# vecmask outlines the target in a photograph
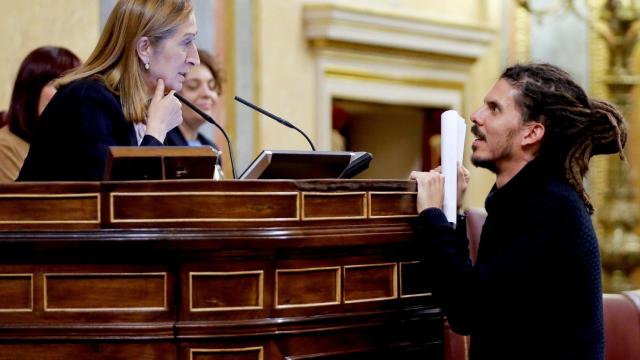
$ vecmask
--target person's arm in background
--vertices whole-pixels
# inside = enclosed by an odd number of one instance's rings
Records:
[[[23,162],[23,158],[21,158],[14,144],[11,143],[11,139],[10,139],[1,135],[0,136],[0,182],[13,182],[17,177]]]

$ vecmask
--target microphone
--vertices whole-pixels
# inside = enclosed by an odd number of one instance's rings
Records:
[[[186,105],[202,117],[203,119],[212,124],[220,130],[225,138],[227,142],[229,151],[229,155],[231,164],[233,179],[237,179],[234,161],[233,156],[232,145],[230,139],[225,131],[212,117],[201,110],[196,106],[174,91],[174,96],[181,102]]]
[[[248,101],[237,96],[235,96],[234,99],[239,102],[267,116],[278,122],[283,125],[284,125],[297,131],[303,135],[309,143],[313,151],[316,151],[315,147],[309,137],[300,129],[286,120],[271,113],[261,108],[256,105],[249,102]]]

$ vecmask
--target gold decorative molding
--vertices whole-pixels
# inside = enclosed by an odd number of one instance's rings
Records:
[[[147,272],[143,273],[43,273],[43,293],[44,311],[49,312],[109,312],[113,311],[128,312],[167,311],[167,273],[163,272]],[[147,307],[143,306],[139,307],[89,307],[77,308],[73,307],[63,308],[49,306],[48,287],[48,278],[66,278],[71,280],[80,278],[119,277],[161,277],[163,278],[163,288],[162,301],[163,305],[158,307]]]
[[[0,281],[6,278],[19,278],[28,279],[29,283],[29,300],[30,306],[26,308],[0,308],[0,313],[26,312],[33,312],[33,298],[34,292],[33,273],[22,273],[8,274],[0,274]]]
[[[345,54],[353,56],[364,56],[374,54],[377,56],[385,56],[388,60],[391,58],[401,59],[409,64],[416,64],[418,59],[425,61],[437,61],[443,64],[453,64],[455,63],[468,65],[472,65],[475,59],[450,54],[440,53],[426,53],[422,51],[404,48],[395,48],[372,44],[355,43],[342,40],[333,40],[322,39],[318,40],[311,40],[309,43],[313,48],[322,50],[326,52],[334,52],[339,51]]]
[[[320,220],[348,220],[363,219],[367,218],[368,201],[367,200],[366,192],[346,192],[334,193],[312,192],[303,192],[301,198],[301,206],[302,210],[301,215],[301,220],[311,221]],[[360,213],[347,216],[346,215],[326,216],[310,216],[307,211],[306,200],[307,198],[316,197],[321,197],[327,199],[344,197],[346,196],[353,196],[360,197],[362,203],[360,207],[361,211]],[[331,207],[346,205],[337,201]]]
[[[262,19],[260,6],[264,6],[264,3],[257,1],[251,1],[252,13],[252,20],[253,24],[252,28],[253,32],[252,40],[253,56],[253,94],[255,103],[259,104],[263,102],[262,94],[263,92],[262,85],[264,82],[262,78],[262,72],[256,69],[263,69],[263,56],[264,56],[260,47],[263,42],[261,39],[261,34],[265,31],[261,27],[261,19]],[[254,155],[260,153],[263,149],[260,139],[262,138],[260,122],[261,114],[254,110],[252,115],[253,123],[253,149]]]
[[[491,30],[491,28],[486,26],[483,22],[472,23],[470,22],[457,22],[435,15],[430,15],[424,12],[418,13],[405,10],[399,10],[388,8],[383,9],[346,2],[338,2],[327,0],[324,3],[320,2],[305,4],[305,10],[310,11],[326,11],[341,10],[350,13],[354,13],[366,15],[374,17],[379,17],[402,20],[425,22],[442,26],[447,26],[460,27],[469,30]]]
[[[402,191],[400,192],[368,192],[368,203],[369,205],[368,218],[374,219],[391,218],[410,218],[418,216],[415,210],[415,205],[412,209],[411,214],[382,215],[374,215],[373,212],[374,202],[373,198],[376,196],[382,196],[405,195],[410,195],[414,200],[418,192],[406,192]]]
[[[242,222],[263,222],[286,221],[299,220],[300,216],[300,203],[299,198],[300,196],[298,192],[114,192],[110,194],[110,221],[113,223],[156,223],[179,222],[223,222],[227,221]],[[207,196],[224,197],[249,197],[253,196],[294,197],[291,203],[295,203],[295,214],[289,217],[265,217],[253,218],[249,217],[235,218],[220,217],[200,218],[192,218],[188,217],[176,218],[132,218],[126,219],[116,218],[115,210],[115,206],[116,197],[146,197],[158,197],[199,196],[203,197]]]
[[[222,65],[226,73],[234,79],[237,71],[235,31],[236,27],[235,14],[235,1],[221,1],[216,5],[221,8],[224,15],[224,24],[222,24],[224,31],[219,31],[224,35],[220,36],[216,35],[216,42],[221,41],[224,46],[217,45],[215,51],[220,53],[216,55],[224,62]],[[236,102],[233,95],[237,93],[236,81],[226,81],[224,84],[224,90],[221,95],[224,100],[224,121],[223,125],[231,139],[236,139],[237,127],[236,121],[237,115]],[[232,174],[231,162],[228,154],[223,154],[223,169],[225,174]],[[216,26],[216,31],[220,26],[221,20]],[[217,134],[224,139],[221,133],[216,130]]]
[[[398,267],[397,263],[378,263],[374,264],[369,264],[349,265],[343,267],[343,283],[344,285],[343,300],[344,304],[357,303],[379,301],[397,299],[398,297]],[[391,295],[389,296],[366,298],[361,298],[349,300],[347,298],[347,289],[348,283],[347,276],[347,272],[352,269],[381,268],[385,267],[389,268],[392,272],[390,279],[391,281]]]
[[[58,200],[63,201],[68,199],[70,203],[74,199],[95,199],[95,211],[91,214],[95,214],[95,218],[67,220],[62,219],[63,214],[55,211],[55,208],[49,208],[47,212],[48,217],[56,215],[62,218],[59,220],[50,220],[32,219],[12,220],[0,219],[0,224],[98,224],[101,222],[100,213],[100,201],[101,197],[100,193],[80,193],[78,194],[0,194],[0,205],[1,203],[13,200],[22,200],[24,199],[38,201],[40,202],[39,206],[41,207],[45,206],[44,202],[51,200],[52,201]],[[26,215],[23,211],[17,214],[21,216]],[[10,206],[5,204],[0,206]]]
[[[606,84],[604,80],[607,75],[609,59],[607,46],[604,40],[594,31],[589,31],[590,83],[590,95],[595,98],[608,99],[609,95]],[[597,217],[604,205],[606,193],[609,193],[609,183],[608,179],[610,156],[596,156],[590,160],[590,169],[588,175],[588,188],[595,211]],[[597,1],[589,0],[588,4],[592,12],[591,16],[598,19],[601,15],[601,7],[602,1]],[[603,239],[604,235],[602,225],[599,221],[594,221],[594,225],[599,239]]]
[[[478,58],[485,53],[495,34],[495,30],[485,26],[440,21],[425,17],[419,17],[408,14],[374,11],[370,9],[342,4],[326,3],[324,4],[308,4],[303,7],[305,32],[307,39],[318,45],[322,46],[331,42],[340,42],[382,47],[392,49],[400,49],[429,54],[439,54],[464,58]]]
[[[347,70],[343,68],[327,68],[325,71],[326,76],[334,78],[351,79],[361,81],[365,81],[381,83],[397,84],[410,86],[429,87],[463,91],[465,85],[462,79],[458,80],[433,79],[425,78],[418,78],[411,76],[395,76],[388,74],[377,73],[355,69],[351,69]]]
[[[253,271],[218,272],[189,272],[189,286],[188,291],[189,299],[189,312],[213,312],[226,311],[249,310],[256,310],[263,309],[264,305],[264,271],[260,270]],[[231,306],[209,307],[194,307],[193,295],[194,291],[193,280],[194,276],[218,276],[223,277],[238,276],[241,275],[258,275],[258,287],[257,300],[256,298],[257,305],[253,306]]]
[[[531,44],[530,33],[531,33],[530,14],[525,9],[518,7],[514,8],[515,14],[515,25],[514,37],[512,45],[515,49],[515,58],[512,62],[529,62],[531,57],[531,52],[530,48]]]
[[[207,355],[211,355],[229,353],[233,354],[246,353],[250,353],[257,352],[256,360],[263,360],[264,354],[262,345],[257,347],[233,348],[200,348],[190,349],[189,358],[191,360],[197,360],[198,354]]]
[[[430,292],[413,294],[409,294],[405,295],[403,289],[403,281],[404,272],[403,274],[404,266],[407,265],[411,265],[418,264],[421,262],[419,261],[409,261],[407,262],[400,262],[399,265],[399,297],[402,298],[422,297],[426,296],[430,296],[432,295]]]
[[[274,293],[275,301],[275,307],[278,309],[308,307],[319,306],[336,305],[340,304],[342,284],[341,283],[341,269],[340,265],[335,267],[321,267],[307,268],[285,269],[277,269],[275,279],[275,289]],[[312,303],[288,304],[280,304],[279,294],[280,284],[279,275],[285,273],[294,273],[315,272],[320,271],[335,271],[335,300],[330,302]]]
[[[354,100],[395,105],[399,104],[420,107],[450,108],[463,112],[468,101],[468,93],[474,64],[486,54],[495,42],[497,30],[486,25],[444,21],[426,16],[418,16],[414,13],[402,13],[382,11],[341,3],[328,2],[303,5],[304,35],[314,51],[316,76],[315,97],[316,108],[315,113],[317,130],[316,137],[318,148],[331,149],[332,133],[332,103],[334,99]]]

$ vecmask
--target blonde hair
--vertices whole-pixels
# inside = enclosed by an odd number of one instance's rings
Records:
[[[138,40],[142,37],[148,37],[152,44],[156,44],[174,34],[178,26],[184,23],[193,12],[192,0],[119,0],[114,7],[106,23],[97,45],[86,62],[78,68],[55,82],[54,86],[59,87],[79,79],[90,77],[95,77],[102,81],[110,91],[119,96],[125,118],[135,123],[146,122],[145,115],[148,104],[147,89],[143,74],[144,70],[136,49]]]

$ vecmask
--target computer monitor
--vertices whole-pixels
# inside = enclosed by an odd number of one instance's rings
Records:
[[[324,151],[296,151],[274,150],[263,150],[241,175],[239,179],[327,179],[350,178],[354,176],[367,168],[372,158],[371,154],[366,152]]]

